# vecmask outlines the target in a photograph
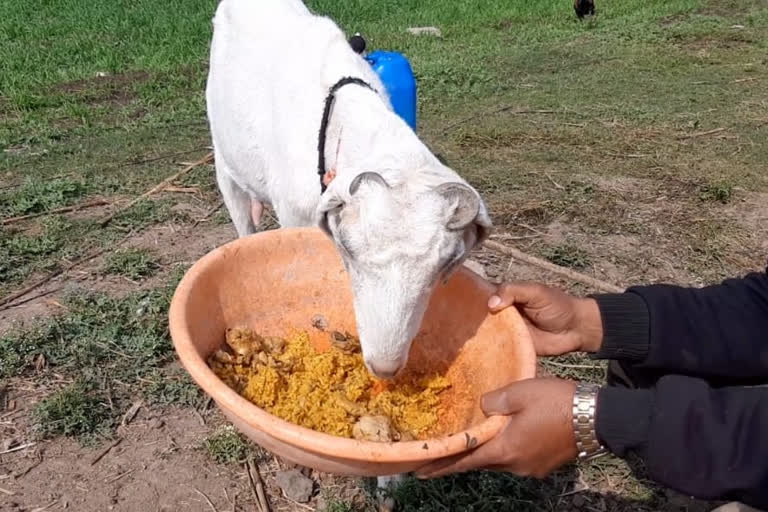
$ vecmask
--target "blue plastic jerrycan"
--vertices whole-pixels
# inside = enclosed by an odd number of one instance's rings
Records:
[[[364,56],[382,81],[389,95],[394,110],[415,132],[417,127],[416,119],[417,113],[417,87],[414,74],[407,58],[402,53],[378,50]]]
[[[366,41],[358,32],[357,33],[349,39],[349,43],[353,50],[364,57],[378,75],[385,86],[394,110],[415,132],[417,127],[416,121],[417,111],[417,88],[414,74],[407,58],[402,53],[379,50],[365,55]]]

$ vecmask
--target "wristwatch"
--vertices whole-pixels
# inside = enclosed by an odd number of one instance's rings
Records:
[[[578,459],[581,461],[589,461],[607,454],[607,449],[600,444],[597,438],[595,430],[595,416],[597,401],[597,394],[599,386],[595,384],[585,383],[578,383],[574,394],[573,403],[573,417],[572,421],[578,453]]]

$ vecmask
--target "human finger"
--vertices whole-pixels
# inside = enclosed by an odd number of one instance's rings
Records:
[[[509,282],[501,284],[496,291],[488,300],[488,307],[493,312],[497,312],[507,308],[513,305],[524,305],[538,301],[546,300],[547,287],[538,283],[528,282]]]

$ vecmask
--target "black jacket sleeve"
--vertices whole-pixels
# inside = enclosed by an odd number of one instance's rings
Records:
[[[651,479],[696,498],[737,500],[755,507],[768,510],[768,395],[767,387],[742,387],[713,389],[704,380],[681,376],[665,376],[651,389],[604,388],[599,391],[596,418],[596,430],[599,440],[616,455],[623,457],[630,451],[637,453],[645,462]]]
[[[595,296],[603,316],[604,340],[598,358],[626,360],[640,368],[710,378],[737,379],[763,379],[768,383],[768,274],[754,273],[743,278],[726,280],[721,284],[698,289],[663,285],[655,285],[631,288],[624,294]]]
[[[718,285],[697,289],[660,285],[630,288],[625,294],[595,296],[601,312],[604,334],[602,346],[596,357],[622,360],[634,367],[662,377],[647,389],[602,388],[598,396],[596,431],[602,443],[620,457],[632,451],[643,457],[652,479],[687,494],[706,499],[734,499],[761,508],[768,508],[768,387],[746,387],[735,384],[746,381],[768,384],[768,275],[755,273],[740,279],[730,279]]]

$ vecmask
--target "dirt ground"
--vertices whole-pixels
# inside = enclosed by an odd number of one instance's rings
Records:
[[[642,19],[674,2],[655,2],[618,9],[643,11],[640,16],[623,19],[613,7],[593,24],[562,17],[547,22],[545,34],[573,31],[566,39],[529,43],[540,17],[490,20],[487,26],[447,27],[442,39],[401,39],[400,28],[385,43],[405,45],[420,75],[420,137],[482,193],[497,228],[492,239],[620,287],[663,282],[699,286],[766,267],[768,255],[768,181],[765,174],[768,104],[765,100],[765,1],[726,1],[656,20]],[[153,30],[144,56],[108,75],[84,72],[75,80],[60,77],[29,96],[22,80],[12,99],[0,96],[0,217],[41,213],[36,219],[0,225],[0,256],[17,257],[14,268],[0,260],[0,300],[101,246],[104,254],[59,275],[0,310],[0,343],[14,332],[31,330],[40,319],[73,316],[68,300],[94,292],[121,299],[164,289],[177,271],[236,236],[220,201],[211,164],[198,167],[151,197],[127,219],[103,228],[98,221],[205,154],[210,146],[202,97],[207,59],[203,46],[191,60],[156,70],[139,70],[167,41],[167,30]],[[217,462],[206,445],[227,423],[211,403],[142,403],[134,415],[124,416],[143,391],[141,380],[124,385],[117,378],[94,392],[99,406],[123,421],[117,429],[83,438],[70,434],[40,435],[35,417],[38,405],[91,369],[87,357],[63,369],[33,350],[34,365],[17,362],[0,383],[0,512],[198,511],[215,512],[258,510],[243,460]],[[651,483],[637,464],[607,458],[588,465],[570,467],[541,482],[480,472],[411,487],[405,512],[450,510],[443,503],[464,503],[456,511],[706,512],[716,504],[692,500]],[[277,484],[275,475],[291,466],[251,445],[273,511],[370,512],[370,482],[304,471],[314,482],[314,495],[306,504],[289,500]],[[583,295],[597,290],[573,280],[482,247],[472,255],[490,281],[535,280]],[[604,365],[578,355],[540,361],[539,373],[596,381],[604,379]],[[141,279],[106,270],[117,248],[143,250],[155,270]],[[163,326],[153,340],[170,353],[154,371],[168,380],[179,372]],[[52,216],[49,210],[103,197],[108,205]],[[88,15],[99,4],[80,1],[84,25],[68,34],[90,33]],[[47,48],[51,12],[30,48]],[[59,77],[58,61],[43,57],[41,71]],[[145,19],[156,20],[164,3],[156,2]],[[181,30],[175,12],[167,12],[168,27]],[[101,323],[85,337],[113,330]],[[199,36],[201,24],[189,26],[187,37]],[[389,9],[389,3],[366,2],[373,9]],[[109,385],[123,395],[113,405]],[[275,219],[268,215],[263,228],[275,228]],[[116,59],[129,48],[115,45]],[[94,316],[112,318],[96,306]],[[357,3],[326,2],[336,8]],[[113,19],[112,32],[125,24]]]

